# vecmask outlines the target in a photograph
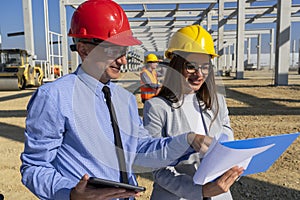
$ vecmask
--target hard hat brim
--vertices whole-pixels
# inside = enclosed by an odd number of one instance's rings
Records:
[[[142,43],[141,41],[133,37],[121,37],[123,38],[108,39],[107,41],[114,44],[121,46],[128,46],[141,45]]]
[[[125,31],[121,33],[119,33],[105,40],[104,38],[100,38],[95,35],[90,35],[83,38],[92,39],[98,39],[107,41],[107,42],[115,44],[121,46],[131,46],[138,45],[142,44],[142,42],[133,36],[131,31],[129,30],[130,31]],[[82,35],[78,34],[72,34],[70,30],[68,36],[76,38],[82,38]]]
[[[181,54],[178,52],[192,53],[196,53],[210,55],[212,59],[218,57],[219,57],[219,55],[214,53],[211,53],[203,51],[184,51],[177,49],[169,49],[165,51],[165,57],[169,59],[173,58],[172,57],[173,52],[174,53],[177,54]]]
[[[138,45],[142,44],[142,42],[133,36],[131,31],[129,30],[130,31],[125,31],[121,33],[120,33],[108,38],[106,41],[120,46],[131,46]]]

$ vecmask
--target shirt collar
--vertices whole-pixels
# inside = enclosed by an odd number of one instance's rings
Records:
[[[112,95],[115,86],[110,80],[108,83],[104,84],[98,80],[94,78],[88,74],[80,67],[81,66],[80,64],[78,68],[77,71],[77,75],[80,80],[91,90],[97,95],[99,94],[99,90],[102,94],[102,89],[105,85],[109,87],[111,91]]]

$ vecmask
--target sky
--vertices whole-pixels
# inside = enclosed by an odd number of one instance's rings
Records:
[[[23,21],[23,17],[22,0],[0,0],[0,30],[2,37],[2,48],[19,48],[24,49],[25,45],[24,36],[7,37],[8,33],[20,32],[24,31]],[[45,37],[44,12],[43,0],[32,0],[32,7],[33,17],[32,15],[33,25],[35,53],[37,54],[37,58],[40,60],[46,59],[45,41]],[[48,4],[49,22],[50,31],[60,33],[59,8],[59,0],[48,0]],[[69,22],[74,9],[68,6],[67,11],[67,21]]]
[[[24,31],[23,23],[23,19],[22,0],[0,0],[0,32],[2,36],[2,48],[19,48],[24,49],[25,47],[24,36],[7,37],[8,33],[20,32]],[[33,25],[35,53],[37,54],[37,59],[42,60],[46,58],[45,53],[45,38],[44,23],[43,4],[43,0],[32,0],[33,21]],[[60,33],[59,10],[59,0],[48,0],[49,23],[50,31]],[[300,22],[296,22],[291,24],[291,44],[292,40],[296,40],[296,51],[298,52],[299,47],[300,35]],[[269,35],[262,35],[262,53],[269,53]],[[246,25],[246,29],[257,28],[274,28],[277,26],[274,24],[260,24],[254,25]],[[69,23],[74,9],[70,7],[67,7],[67,23]],[[257,41],[256,39],[252,39],[252,53],[255,53],[256,51],[255,45]],[[292,0],[293,3],[300,4],[300,0]],[[266,4],[266,2],[260,2],[261,5]],[[226,27],[229,29],[232,27],[228,26]],[[292,44],[291,46],[291,52],[292,50]]]

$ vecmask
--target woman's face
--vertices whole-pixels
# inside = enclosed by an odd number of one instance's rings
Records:
[[[191,89],[190,93],[193,93],[199,90],[202,85],[205,81],[211,68],[210,65],[210,56],[206,54],[192,53],[188,54],[185,58],[186,61],[183,66],[184,67],[183,72],[183,77],[184,75],[186,81]]]

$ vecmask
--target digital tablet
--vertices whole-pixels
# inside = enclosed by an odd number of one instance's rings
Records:
[[[98,178],[94,177],[90,177],[88,181],[88,185],[93,187],[100,188],[123,188],[127,190],[131,190],[137,192],[141,192],[146,190],[146,188],[141,186],[136,186],[124,183],[122,183],[114,181]]]

